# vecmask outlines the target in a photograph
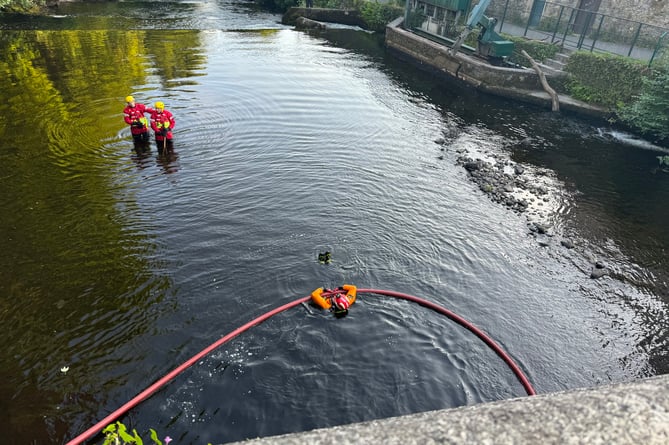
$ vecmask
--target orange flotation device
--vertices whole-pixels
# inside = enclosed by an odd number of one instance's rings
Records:
[[[333,308],[336,299],[344,297],[349,306],[355,302],[357,288],[353,285],[348,285],[346,284],[334,290],[319,288],[315,290],[311,293],[311,300],[318,306],[327,310],[336,309],[338,308]]]

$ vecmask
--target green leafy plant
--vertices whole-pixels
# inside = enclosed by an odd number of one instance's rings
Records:
[[[525,50],[536,62],[542,62],[555,56],[560,50],[560,46],[541,41],[528,39],[523,37],[513,36],[507,34],[503,34],[504,38],[514,43],[514,50],[513,54],[509,59],[509,61],[527,67],[531,66],[530,62],[522,54],[522,50]]]
[[[37,12],[45,6],[45,0],[0,0],[0,11],[5,12]]]
[[[406,27],[409,29],[419,28],[423,23],[426,19],[423,13],[412,10],[408,13]]]
[[[656,71],[653,76],[644,78],[643,80],[640,94],[636,96],[633,102],[620,108],[617,114],[623,122],[640,131],[644,136],[648,136],[658,141],[669,141],[669,66],[664,69]]]
[[[476,27],[478,28],[473,29],[467,36],[463,44],[471,47],[476,48],[476,47],[478,43],[478,37],[480,33],[480,28]],[[456,38],[457,38],[464,29],[464,25],[461,30],[458,31]]]
[[[634,97],[639,94],[642,80],[650,74],[648,67],[642,62],[630,58],[600,53],[595,53],[583,51],[577,51],[570,56],[565,69],[569,76],[567,84],[568,93],[573,97],[583,101],[608,107],[614,110],[632,102]]]
[[[386,25],[396,18],[402,16],[404,12],[401,8],[395,5],[383,4],[383,3],[367,1],[358,1],[357,7],[360,11],[362,17],[366,24],[368,29],[379,32],[385,30]]]
[[[132,444],[137,445],[143,445],[143,441],[135,429],[132,430],[132,434],[129,433],[126,426],[121,422],[117,422],[109,425],[102,431],[105,435],[105,440],[102,445],[128,445]],[[154,429],[150,429],[150,437],[155,445],[163,445],[163,442],[158,438],[158,434]],[[167,445],[173,440],[167,435],[164,440],[164,444]]]

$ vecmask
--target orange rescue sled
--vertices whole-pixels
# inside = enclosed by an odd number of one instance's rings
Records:
[[[325,289],[321,287],[315,290],[311,294],[311,299],[315,304],[324,309],[328,310],[332,309],[333,303],[333,298],[338,295],[344,295],[351,306],[355,302],[357,289],[356,286],[346,284],[334,290]]]

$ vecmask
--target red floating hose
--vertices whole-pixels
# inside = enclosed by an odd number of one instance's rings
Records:
[[[154,383],[135,397],[74,439],[67,443],[67,445],[78,445],[89,439],[131,409],[150,396],[186,369],[207,355],[214,350],[252,327],[257,325],[277,314],[303,303],[310,301],[311,296],[301,298],[272,310],[247,323],[231,332],[201,351]],[[438,305],[414,296],[393,291],[374,289],[357,289],[357,293],[373,293],[412,301],[434,310],[446,316],[469,330],[475,334],[500,356],[511,369],[524,387],[528,395],[536,395],[535,391],[527,378],[519,367],[506,352],[482,331],[458,315]]]

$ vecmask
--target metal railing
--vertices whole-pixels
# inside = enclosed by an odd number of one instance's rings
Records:
[[[545,41],[556,44],[568,50],[577,50],[596,51],[625,56],[649,62],[649,66],[662,58],[669,58],[669,29],[631,20],[572,7],[549,1],[535,0],[529,9],[520,10],[509,7],[509,0],[503,3],[498,3],[496,8],[490,7],[485,14],[499,18],[499,30],[507,34],[524,36],[532,39]]]

